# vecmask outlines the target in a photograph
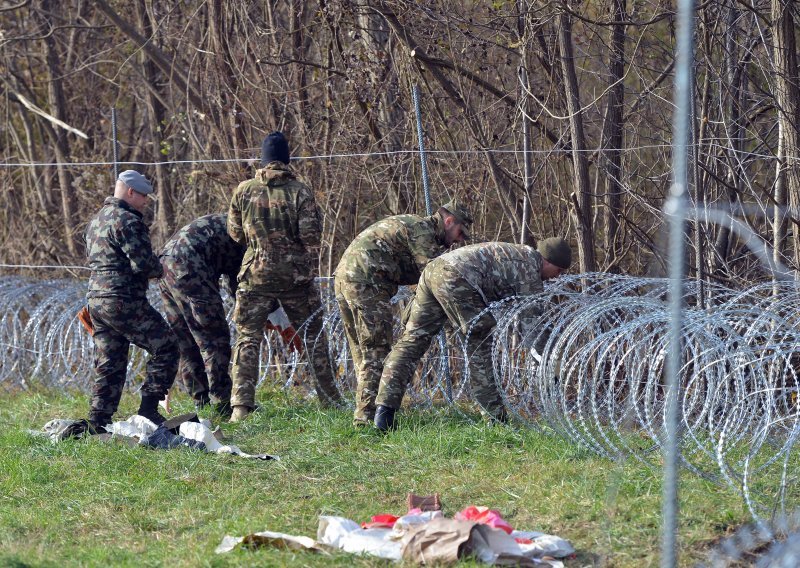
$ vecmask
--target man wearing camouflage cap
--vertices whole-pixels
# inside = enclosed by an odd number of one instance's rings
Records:
[[[256,171],[254,178],[238,185],[230,204],[227,225],[228,232],[232,239],[246,248],[239,275],[233,319],[239,333],[232,354],[232,422],[240,421],[255,409],[255,395],[260,355],[260,346],[269,315],[281,305],[294,326],[298,328],[308,320],[306,335],[314,341],[309,356],[317,393],[322,405],[339,404],[341,396],[335,384],[325,336],[321,331],[322,322],[320,317],[311,318],[321,306],[321,299],[313,284],[321,233],[320,215],[311,189],[298,180],[289,165],[290,159],[288,143],[282,132],[272,132],[262,143],[262,168]]]
[[[170,328],[163,318],[149,303],[146,296],[149,280],[162,277],[163,270],[158,258],[153,253],[148,228],[142,219],[154,190],[149,180],[133,169],[119,173],[113,197],[106,198],[103,206],[87,227],[85,235],[88,264],[91,271],[87,295],[89,312],[93,326],[96,379],[94,384],[88,421],[78,421],[67,435],[102,432],[118,408],[126,377],[129,346],[133,343],[151,354],[146,367],[146,377],[141,389],[141,404],[137,413],[160,425],[165,419],[158,413],[158,402],[165,397],[174,380],[178,363],[178,347]]]
[[[377,409],[374,421],[377,428],[384,431],[393,427],[396,410],[400,407],[406,388],[431,341],[448,320],[463,335],[469,334],[470,343],[469,364],[471,388],[484,413],[492,420],[507,421],[507,414],[494,380],[491,363],[491,335],[496,323],[491,313],[483,310],[491,303],[511,296],[535,294],[543,290],[543,280],[555,278],[570,267],[572,250],[564,239],[553,237],[540,242],[537,250],[525,245],[499,242],[480,243],[454,250],[430,262],[422,273],[410,310],[410,315],[401,338],[395,345],[385,362],[376,401]]]
[[[397,293],[399,285],[415,285],[428,262],[444,253],[453,243],[459,243],[469,236],[469,228],[473,221],[471,214],[463,204],[453,200],[439,208],[434,215],[427,217],[408,214],[389,217],[372,225],[360,233],[345,251],[335,272],[335,293],[357,377],[356,407],[354,414],[354,426],[371,424],[375,413],[375,400],[385,359],[391,348],[393,333],[391,299]]]

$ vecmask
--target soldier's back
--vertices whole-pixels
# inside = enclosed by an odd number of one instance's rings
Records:
[[[475,288],[480,290],[487,301],[494,301],[514,295],[529,294],[539,291],[543,288],[541,280],[541,255],[534,249],[526,245],[503,242],[486,242],[466,246],[447,253],[435,261],[436,265],[430,268],[434,270],[441,264],[446,264],[454,269]]]
[[[425,250],[431,257],[436,256],[445,250],[443,246],[436,245],[435,224],[431,217],[422,217],[410,214],[389,217],[373,224],[360,233],[346,249],[335,272],[337,277],[351,282],[388,283],[395,285],[416,284],[420,275],[419,262],[415,249],[421,247],[433,250]]]
[[[255,178],[241,183],[234,194],[232,208],[236,208],[240,216],[241,229],[247,245],[239,278],[250,285],[267,286],[279,290],[307,284],[313,281],[314,265],[308,248],[318,246],[320,237],[319,221],[313,196],[310,189],[287,170],[264,168],[257,171]]]
[[[183,227],[165,244],[161,254],[162,257],[169,257],[169,261],[175,272],[207,277],[212,280],[218,280],[221,275],[238,272],[245,249],[234,241],[227,233],[227,214],[219,213],[202,216]]]

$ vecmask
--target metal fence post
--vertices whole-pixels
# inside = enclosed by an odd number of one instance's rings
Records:
[[[670,292],[669,299],[670,326],[669,331],[669,350],[666,363],[666,408],[665,417],[666,443],[664,447],[664,473],[662,511],[662,568],[674,568],[678,562],[678,500],[680,441],[680,376],[682,361],[682,340],[685,264],[685,228],[688,209],[688,143],[693,77],[692,69],[693,53],[694,0],[678,0],[678,17],[675,82],[675,111],[673,125],[673,182],[665,208],[665,212],[669,221]]]
[[[426,211],[426,215],[432,215],[432,208],[426,157],[425,150],[420,105],[420,94],[418,85],[414,85],[412,91],[416,117],[419,150],[420,156]],[[443,375],[445,387],[445,396],[449,403],[453,401],[452,386],[445,333],[441,331],[438,338],[440,350],[440,373]]]

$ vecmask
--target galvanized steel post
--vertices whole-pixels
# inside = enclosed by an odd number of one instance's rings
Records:
[[[426,210],[427,215],[432,215],[432,208],[426,157],[425,150],[420,105],[420,96],[418,84],[413,86],[412,93],[415,109],[421,167]],[[441,353],[440,366],[440,372],[444,379],[445,389],[445,396],[448,402],[452,402],[453,397],[452,392],[452,382],[449,370],[449,356],[447,350],[447,345],[444,330],[439,335],[439,345]]]
[[[432,211],[426,155],[424,145],[424,139],[420,106],[420,95],[418,85],[413,86],[412,95],[415,108],[417,127],[419,151],[421,164],[423,185],[426,210],[426,215],[431,215]]]
[[[678,0],[678,10],[675,85],[675,111],[673,123],[673,182],[665,208],[669,224],[670,291],[669,298],[670,327],[666,368],[666,398],[665,419],[666,441],[664,448],[664,480],[662,502],[662,549],[661,568],[674,568],[678,562],[678,499],[680,444],[680,375],[682,363],[682,338],[685,280],[685,228],[688,209],[688,138],[690,131],[691,98],[693,94],[693,50],[694,0]]]

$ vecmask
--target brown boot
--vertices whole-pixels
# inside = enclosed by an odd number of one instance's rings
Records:
[[[252,409],[250,407],[242,405],[235,405],[233,409],[229,422],[234,424],[243,420],[252,413]]]

